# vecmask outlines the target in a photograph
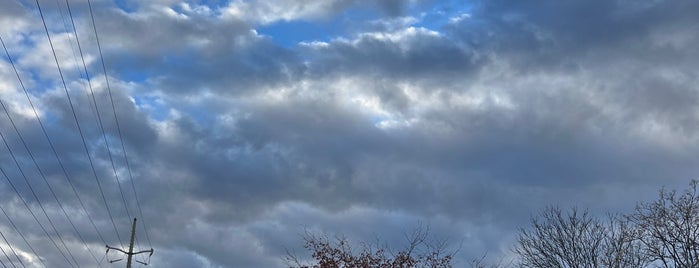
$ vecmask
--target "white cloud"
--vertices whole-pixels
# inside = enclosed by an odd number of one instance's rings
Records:
[[[297,1],[285,1],[281,0],[269,1],[245,1],[237,0],[231,2],[228,6],[224,8],[223,14],[228,17],[238,18],[257,23],[266,24],[270,24],[279,21],[289,21],[303,19],[319,19],[330,15],[329,13],[333,11],[342,1],[338,0],[326,1],[309,0]]]
[[[463,13],[456,16],[449,18],[449,22],[453,24],[455,23],[459,23],[463,21],[464,20],[469,19],[471,18],[471,14],[467,13]]]
[[[437,234],[466,240],[460,260],[466,262],[487,252],[495,259],[506,252],[515,232],[534,210],[552,203],[624,210],[662,185],[683,182],[696,172],[696,158],[692,156],[699,146],[695,51],[691,45],[698,35],[686,25],[695,25],[696,15],[667,1],[668,12],[645,14],[643,10],[623,13],[624,20],[614,20],[622,13],[597,9],[599,2],[575,1],[555,4],[559,12],[546,11],[549,5],[502,6],[491,1],[432,30],[419,26],[421,18],[400,13],[351,24],[356,28],[328,41],[310,40],[288,48],[274,43],[276,38],[259,34],[254,27],[295,19],[321,23],[364,1],[332,1],[234,1],[220,8],[179,1],[150,1],[130,13],[119,11],[109,2],[99,2],[98,23],[111,84],[130,162],[156,252],[154,265],[173,267],[280,267],[285,246],[304,252],[298,234],[305,229],[342,233],[364,242],[380,235],[393,246],[400,246],[400,236],[419,222],[432,225]],[[111,230],[52,60],[53,56],[32,12],[7,3],[2,5],[0,29],[16,59],[62,158],[102,230]],[[90,108],[69,41],[74,37],[56,28],[55,44],[93,156],[110,201],[121,199]],[[51,179],[63,176],[35,123],[8,63],[0,61],[0,94],[20,120],[42,165]],[[92,78],[109,137],[117,145],[118,136],[89,25],[82,23],[79,32]],[[29,216],[10,194],[3,194],[0,202],[9,208],[24,232],[32,235],[46,260],[61,260]],[[586,24],[570,18],[579,15],[579,5],[598,11]],[[371,3],[392,10],[402,6],[419,7],[416,2],[386,1]],[[79,208],[62,187],[59,196],[68,199],[71,213]],[[102,249],[101,241],[91,232],[86,239]],[[121,157],[115,157],[121,175],[125,173]],[[114,212],[119,219],[126,218],[120,205]],[[60,231],[68,228],[59,216]],[[1,163],[12,163],[4,153]],[[475,23],[454,23],[468,18]],[[81,246],[70,236],[70,245]]]

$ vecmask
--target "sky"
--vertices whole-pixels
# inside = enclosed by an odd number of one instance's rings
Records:
[[[342,235],[357,243],[380,240],[393,249],[406,245],[404,235],[421,226],[429,226],[431,237],[456,249],[456,267],[485,255],[488,261],[511,260],[517,231],[546,206],[587,208],[596,215],[630,212],[637,203],[655,199],[660,188],[683,189],[699,173],[699,15],[699,2],[692,0],[463,0],[230,0],[91,0],[94,23],[86,0],[65,1],[40,0],[41,14],[34,0],[0,1],[0,35],[18,71],[17,75],[3,50],[0,62],[0,97],[8,112],[0,111],[0,158],[0,205],[7,215],[0,215],[1,249],[16,252],[27,267],[106,267],[121,267],[125,262],[106,263],[122,257],[112,250],[105,258],[105,243],[118,248],[127,243],[133,217],[138,218],[136,250],[154,249],[150,267],[283,267],[287,251],[308,258],[302,242],[304,232]],[[46,32],[57,54],[55,59]]]

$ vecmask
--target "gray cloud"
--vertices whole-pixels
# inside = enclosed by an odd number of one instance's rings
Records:
[[[226,17],[225,10],[187,8],[163,1],[136,7],[129,13],[100,1],[99,21],[119,118],[156,255],[153,264],[157,267],[281,267],[286,248],[302,252],[300,235],[305,229],[345,234],[363,242],[378,236],[399,247],[402,233],[421,223],[432,225],[435,235],[465,242],[457,261],[463,263],[488,251],[493,260],[506,255],[514,233],[538,209],[548,204],[588,206],[599,212],[630,210],[636,201],[649,199],[661,185],[684,186],[697,172],[697,58],[696,3],[680,0],[644,3],[620,1],[568,1],[564,3],[488,1],[476,2],[469,16],[432,30],[416,22],[369,30],[323,42],[310,42],[286,49],[251,30],[270,18]],[[28,52],[41,48],[39,32],[32,31],[23,47],[18,33],[37,19],[26,13],[14,25],[0,27],[17,50],[21,69],[70,175],[110,243],[116,242],[64,95],[54,78],[38,79],[54,67]],[[102,243],[86,221],[15,84],[1,81],[0,96],[9,102],[22,130],[66,203],[98,254]],[[112,201],[120,230],[129,229],[110,163],[85,92],[75,73],[69,75],[78,113],[108,199]],[[2,184],[2,202],[49,263],[60,263],[61,258],[9,190]],[[276,16],[276,20],[315,19],[336,14],[361,2],[335,1],[333,5]],[[93,75],[103,119],[113,147],[118,151],[118,136],[101,76]],[[404,15],[412,5],[402,0],[376,3],[386,17]],[[53,203],[50,208],[72,246],[82,247]],[[130,197],[130,182],[119,153],[114,155],[122,183]],[[5,152],[0,157],[13,179],[18,176]],[[3,81],[14,79],[6,61],[0,64]],[[259,11],[268,8],[252,1],[246,8]],[[11,130],[3,114],[0,119],[3,133]],[[26,251],[23,242],[13,234],[12,243]],[[13,233],[5,219],[1,219],[2,232]],[[83,249],[78,257],[89,264],[91,257]],[[80,36],[89,36],[89,28],[81,23]],[[46,189],[40,188],[45,202],[51,203]],[[91,73],[99,70],[96,60],[90,62]],[[312,1],[288,4],[314,7]],[[10,138],[12,148],[21,148],[16,138]],[[93,48],[91,37],[86,37],[85,46]],[[29,160],[25,152],[19,155],[23,163]],[[68,58],[70,45],[62,43]],[[14,15],[26,9],[15,6]]]

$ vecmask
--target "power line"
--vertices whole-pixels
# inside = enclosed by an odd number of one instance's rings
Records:
[[[58,60],[46,23],[41,7],[38,0],[35,0],[40,14],[41,18],[54,58],[63,86],[65,92],[71,109],[72,114],[77,126],[83,145],[85,152],[87,156],[94,176],[109,216],[120,244],[124,245],[123,244],[110,209],[100,182],[99,181],[96,169],[89,151],[87,143],[80,124],[71,98],[63,75]]]
[[[19,257],[15,250],[14,249],[11,244],[2,232],[3,231],[0,231],[0,235],[4,241],[10,249],[14,255],[15,257],[21,265],[21,266],[26,268],[26,267]],[[3,250],[3,254],[7,257],[9,262],[11,263],[13,267],[17,267],[14,265],[14,261],[12,261],[8,255]]]
[[[135,186],[130,163],[128,159],[125,145],[120,125],[116,111],[115,104],[109,81],[103,54],[102,51],[93,11],[91,1],[87,0],[88,5],[94,32],[99,53],[103,72],[110,101],[119,137],[123,155],[134,195],[137,206],[146,237],[150,247],[152,248],[152,245],[150,237],[146,227],[145,220]],[[70,13],[70,7],[68,7],[69,11]]]
[[[0,42],[13,69],[21,87],[37,121],[39,124],[43,134],[47,141],[63,173],[74,194],[78,200],[89,221],[95,230],[98,236],[103,243],[106,244],[106,241],[94,222],[87,209],[83,201],[68,174],[64,164],[58,155],[57,151],[47,132],[46,128],[43,123],[31,98],[24,84],[4,42],[0,35]]]
[[[1,250],[3,254],[8,260],[12,266],[16,268],[16,267],[9,257],[6,253],[4,249],[1,246],[0,248],[0,252]],[[1,263],[3,267],[7,267],[3,261],[1,259],[0,261],[0,265]]]
[[[98,105],[95,96],[91,81],[90,80],[85,61],[82,49],[77,32],[75,28],[75,24],[69,2],[65,0],[68,10],[70,19],[73,26],[73,31],[75,35],[78,48],[89,87],[93,103],[94,103],[96,112],[96,116],[98,123],[107,151],[108,155],[112,168],[122,199],[128,218],[131,218],[131,215],[129,211],[127,202],[123,192],[114,160],[111,151],[107,137],[106,132],[105,132]]]
[[[65,2],[75,38],[82,64],[83,69],[89,90],[91,98],[95,111],[95,117],[100,129],[104,141],[115,178],[120,192],[127,216],[131,219],[131,214],[129,211],[129,207],[122,189],[115,162],[112,156],[112,151],[109,144],[99,108],[86,64],[82,47],[75,23],[70,4],[68,0],[65,0]],[[93,28],[96,37],[98,48],[102,61],[102,66],[105,73],[106,84],[110,99],[111,106],[116,126],[118,131],[125,162],[127,168],[135,198],[139,211],[142,218],[140,203],[137,196],[129,162],[126,156],[126,151],[114,103],[108,78],[106,73],[106,69],[102,56],[101,47],[97,33],[94,18],[92,15]],[[138,245],[138,240],[136,237],[136,242]]]
[[[6,257],[8,261],[12,266],[12,267],[17,268],[13,261],[12,260],[6,252],[1,246],[0,249],[0,250],[5,257]],[[5,266],[4,262],[3,261],[2,265]],[[0,233],[1,234],[2,234],[1,230]]]
[[[95,256],[89,248],[85,240],[73,222],[51,186],[39,166],[34,156],[22,135],[19,131],[12,117],[4,103],[0,99],[0,103],[4,111],[11,123],[16,133],[27,151],[40,175],[48,187],[51,193],[68,221],[89,253],[96,262],[98,262]],[[39,118],[37,113],[20,77],[5,45],[0,37],[3,47],[19,81],[31,105],[36,117],[39,122],[46,137],[50,144],[61,167],[65,173],[66,178],[81,204],[82,207],[86,214],[97,231],[98,235],[101,239],[101,235],[94,225],[94,223],[88,213],[74,186],[70,180],[64,167],[45,131],[43,124]]]
[[[18,255],[12,246],[2,232],[0,230],[0,234],[5,242],[8,246],[12,252],[15,258],[18,260],[22,267],[26,267],[19,257]],[[14,262],[10,257],[6,255],[6,256],[10,262],[15,267]],[[3,253],[5,254],[4,251]]]
[[[4,111],[10,122],[13,128],[20,140],[31,159],[33,163],[40,175],[40,176],[46,184],[50,192],[56,201],[59,207],[74,230],[84,245],[86,249],[97,263],[97,259],[89,248],[87,244],[82,235],[77,228],[66,211],[62,203],[59,199],[54,190],[49,183],[44,173],[40,168],[36,159],[34,155],[29,148],[25,140],[16,125],[9,111],[6,106],[2,100],[0,100],[0,105]]]
[[[87,68],[79,35],[77,32],[76,26],[69,1],[65,0],[65,2],[70,20],[72,31],[75,36],[75,38],[82,64],[83,72],[77,68],[81,76],[84,72],[87,83],[87,89],[89,89],[88,99],[92,100],[91,106],[95,120],[99,126],[108,154],[114,175],[120,192],[127,216],[131,219],[131,214],[122,188],[114,159],[112,156],[112,150],[108,141],[102,118],[91,81],[88,69]],[[139,211],[142,218],[142,210],[137,196],[129,162],[126,156],[126,151],[121,132],[121,130],[117,116],[113,98],[112,96],[108,78],[106,75],[106,69],[102,58],[103,68],[105,71],[105,77],[109,93],[110,101],[120,140],[125,162],[130,178],[131,184]],[[99,51],[102,56],[101,47],[99,43],[99,38],[96,31],[96,27],[93,27],[97,41]],[[76,60],[76,65],[79,65],[73,48],[74,59]],[[66,27],[66,31],[68,31],[67,23],[63,23]],[[138,245],[138,238],[136,238],[136,244]],[[60,15],[63,17],[62,10]],[[73,45],[71,41],[71,49]],[[94,25],[94,18],[92,15]],[[60,3],[59,8],[60,11]],[[144,228],[145,231],[145,223]]]
[[[68,263],[71,267],[75,267],[70,261],[65,254],[60,248],[53,238],[48,232],[45,227],[41,223],[26,201],[21,195],[4,170],[0,166],[0,172],[14,191],[18,196],[31,215],[38,224],[44,233],[63,257]],[[0,133],[0,136],[5,144],[7,143]],[[42,207],[43,210],[43,206]]]
[[[59,73],[70,105],[72,113],[80,133],[82,142],[90,163],[96,181],[114,228],[120,243],[123,244],[105,197],[104,192],[99,181],[87,144],[78,119],[63,75],[57,57],[39,2],[36,0],[36,3],[39,10],[44,28],[46,32]],[[75,26],[74,21],[70,7],[69,2],[66,0],[66,4],[68,8],[77,42],[86,76],[89,85],[93,103],[97,112],[96,117],[100,126],[105,144],[109,152],[110,161],[112,166],[127,214],[130,216],[128,205],[119,181],[118,174],[111,152],[99,111],[93,89],[90,81],[78,35]],[[119,124],[115,106],[108,79],[105,65],[101,49],[98,39],[98,44],[102,65],[106,80],[113,113],[116,123],[127,168],[138,207],[140,215],[143,215],[142,209],[137,194],[134,183],[131,169],[129,164],[121,130]],[[68,216],[65,210],[51,187],[33,155],[22,137],[13,121],[9,112],[3,103],[2,105],[5,111],[20,139],[30,155],[37,169],[46,183],[57,202],[82,241],[87,246],[82,236]],[[52,150],[62,168],[67,179],[71,185],[71,187],[78,198],[85,213],[91,219],[88,212],[68,176],[64,166],[60,160],[41,120],[27,92],[26,88],[22,85],[26,95],[34,112],[36,117],[39,122],[43,132],[52,148]],[[54,230],[75,263],[79,266],[77,262],[55,228],[51,220],[46,213],[40,200],[37,198],[41,208],[54,229]],[[26,177],[9,147],[3,137],[3,139],[15,162],[36,198],[36,195],[28,182]],[[96,38],[99,39],[96,28],[94,16],[92,12],[92,8],[90,3],[90,11]],[[104,240],[92,220],[91,223],[102,240]],[[11,62],[11,59],[3,41],[3,46]],[[13,67],[18,78],[20,77],[13,63]],[[146,231],[145,232],[150,245],[150,239]],[[66,257],[61,250],[57,247],[63,256]],[[55,241],[52,241],[56,247]],[[42,229],[46,232],[42,225]],[[50,239],[52,237],[47,234]],[[88,250],[90,253],[92,256],[92,252]],[[41,224],[35,217],[38,223]],[[96,257],[93,256],[96,262]],[[143,223],[145,231],[145,224]],[[71,266],[73,265],[68,261]]]
[[[0,100],[0,103],[14,130],[31,159],[38,172],[39,172],[40,176],[46,184],[51,194],[56,201],[60,209],[84,246],[86,251],[91,255],[95,262],[99,264],[97,259],[93,253],[90,249],[82,235],[66,211],[61,201],[60,201],[53,188],[48,181],[44,173],[39,166],[37,161],[35,157],[21,133],[17,127],[9,111],[6,106],[2,100]],[[71,253],[71,256],[78,266],[80,266]],[[9,52],[8,55],[9,58]]]
[[[87,80],[80,67],[80,64],[77,58],[76,48],[73,43],[70,35],[68,35],[68,42],[70,45],[74,63],[75,63],[76,69],[79,74],[80,78]],[[62,20],[65,31],[67,33],[72,32],[69,28],[69,22],[66,18],[65,13],[60,2],[60,0],[56,0],[56,4]],[[90,98],[86,83],[80,83],[84,86],[87,99]],[[91,111],[93,115],[96,114],[94,105],[89,101]]]
[[[28,247],[41,263],[44,267],[47,267],[41,258],[37,253],[23,234],[19,230],[12,219],[11,219],[2,206],[0,206],[0,210],[5,216],[10,223],[14,230],[19,234],[22,239],[27,245]]]
[[[71,258],[77,265],[77,262],[72,254],[70,250],[67,246],[64,240],[58,231],[53,222],[46,211],[40,199],[31,185],[25,173],[11,148],[8,143],[6,138],[4,134],[0,130],[0,138],[2,138],[3,142],[15,164],[33,196],[36,200],[43,213],[46,217],[50,225],[57,236],[62,245],[65,247],[68,254]]]

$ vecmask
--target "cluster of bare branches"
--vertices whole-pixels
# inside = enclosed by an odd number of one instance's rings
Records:
[[[554,268],[595,268],[599,267],[620,268],[628,268],[645,267],[648,263],[648,259],[642,252],[638,234],[624,217],[610,215],[608,222],[604,222],[592,216],[586,211],[581,212],[574,208],[565,214],[560,208],[551,207],[544,210],[537,218],[532,218],[532,230],[521,229],[515,253],[519,256],[519,267]]]
[[[633,213],[626,215],[610,215],[607,221],[603,221],[590,215],[587,211],[580,212],[574,208],[566,213],[555,207],[548,208],[532,220],[531,229],[521,229],[515,253],[519,256],[518,267],[554,268],[552,267],[571,268],[632,268],[639,267],[690,268],[699,267],[699,196],[697,196],[697,181],[692,181],[690,188],[682,193],[661,189],[657,201],[639,204]]]
[[[376,245],[363,244],[359,250],[354,250],[346,237],[337,237],[331,239],[325,235],[318,235],[307,232],[304,236],[305,246],[312,254],[313,264],[304,264],[293,254],[288,253],[286,259],[290,267],[305,268],[326,268],[356,267],[379,268],[406,267],[421,267],[444,268],[452,267],[452,262],[455,251],[447,251],[445,242],[428,243],[429,228],[418,228],[411,234],[405,236],[408,245],[403,249],[395,253],[377,241]]]
[[[699,196],[697,190],[698,181],[692,181],[689,188],[683,192],[660,189],[657,201],[639,204],[633,212],[627,215],[608,215],[603,219],[594,216],[587,211],[574,208],[564,211],[556,207],[547,208],[531,219],[531,227],[520,229],[516,245],[513,250],[518,259],[509,264],[487,265],[483,257],[470,263],[471,268],[502,268],[511,266],[525,268],[639,268],[652,267],[675,268],[699,268]],[[428,228],[421,228],[406,237],[407,245],[403,250],[393,253],[386,246],[362,244],[359,250],[354,250],[345,237],[330,238],[309,233],[304,236],[306,249],[311,251],[311,264],[302,264],[294,254],[288,254],[287,263],[293,268],[326,268],[359,267],[367,268],[420,267],[442,268],[453,267],[454,252],[446,251],[446,243],[428,243]]]
[[[699,197],[697,193],[697,181],[692,181],[688,190],[681,194],[674,191],[661,190],[658,200],[653,202],[639,205],[634,213],[629,218],[640,232],[639,238],[643,245],[644,252],[657,266],[669,268],[674,267],[699,267]]]

